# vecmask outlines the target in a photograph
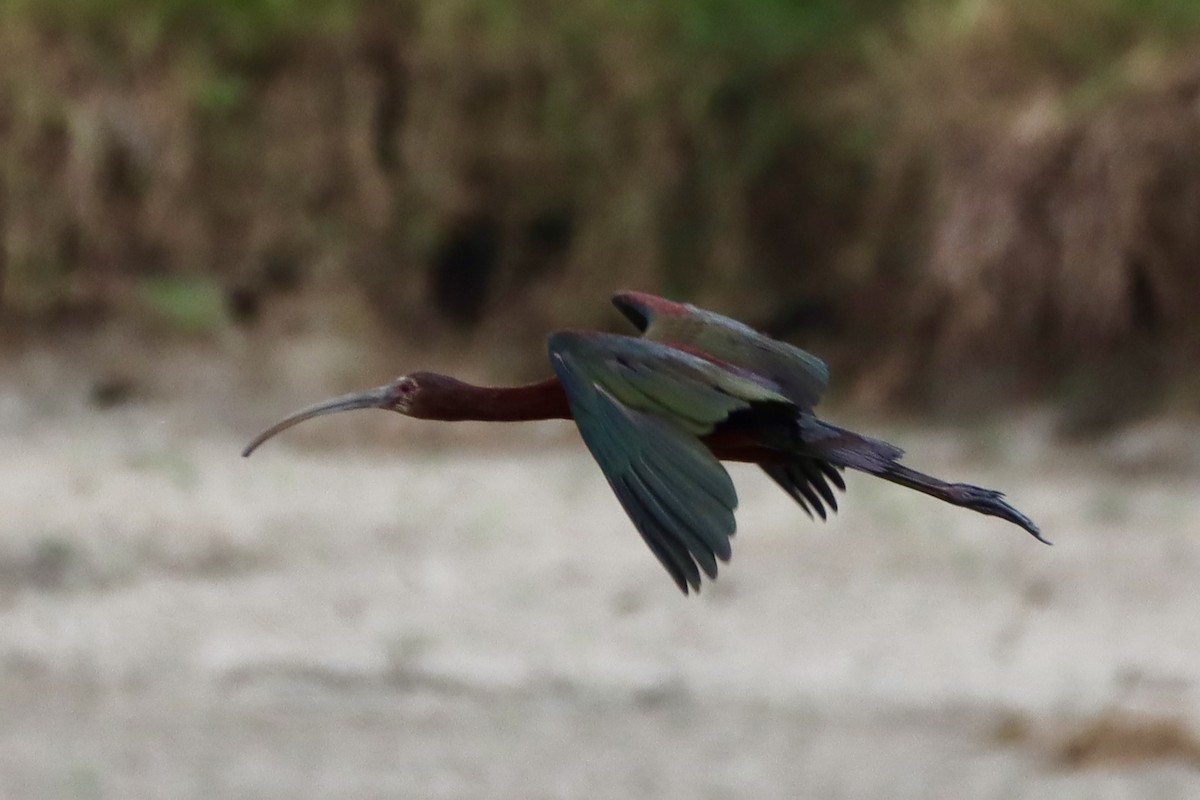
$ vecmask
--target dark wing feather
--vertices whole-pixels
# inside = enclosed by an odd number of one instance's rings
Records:
[[[636,348],[619,340],[627,337],[596,338],[575,334],[556,334],[548,343],[552,365],[565,391],[581,436],[643,539],[683,591],[700,587],[701,572],[711,578],[717,575],[718,561],[728,561],[731,553],[729,539],[735,532],[736,493],[728,474],[697,437],[695,432],[710,428],[735,410],[748,407],[750,400],[714,387],[705,372],[711,365],[698,366],[688,354],[635,340]],[[724,388],[752,395],[771,395],[769,390],[741,384],[739,377]],[[686,406],[685,418],[672,415],[679,405]],[[653,374],[645,366],[658,362],[663,369]]]
[[[845,484],[836,467],[818,459],[805,458],[794,461],[760,465],[764,472],[769,476],[812,517],[814,511],[824,521],[827,517],[826,506],[829,511],[836,512],[838,508],[836,496],[831,488],[830,483],[841,491],[845,491]]]

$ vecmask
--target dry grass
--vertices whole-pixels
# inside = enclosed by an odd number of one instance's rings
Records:
[[[969,392],[962,373],[1000,369],[1006,397],[1047,387],[1095,397],[1097,382],[1066,385],[1073,364],[1138,376],[1126,383],[1159,388],[1158,372],[1184,372],[1200,346],[1191,300],[1200,293],[1195,253],[1200,242],[1200,68],[1187,43],[1200,21],[1183,0],[1108,0],[802,4],[768,1],[740,5],[735,26],[723,4],[668,4],[635,14],[607,1],[572,6],[461,0],[441,3],[327,3],[341,15],[319,35],[246,12],[207,40],[132,22],[91,2],[85,16],[6,10],[0,37],[0,126],[6,166],[0,200],[0,283],[6,315],[57,321],[66,312],[196,322],[187,292],[148,291],[159,277],[203,276],[180,286],[227,303],[199,321],[211,329],[258,319],[286,288],[308,279],[324,297],[358,291],[383,325],[415,342],[464,340],[458,332],[511,344],[500,361],[531,370],[547,328],[611,321],[600,297],[627,284],[670,292],[761,322],[868,372],[858,396],[882,403],[924,388],[949,398]],[[335,312],[296,325],[355,326]],[[808,334],[833,329],[840,349]]]
[[[908,392],[931,376],[944,376],[937,390],[951,395],[971,372],[1013,368],[1028,380],[1003,379],[1006,396],[1047,385],[1074,400],[1077,372],[1100,370],[1129,376],[1123,384],[1161,400],[1162,374],[1181,374],[1196,352],[1200,329],[1189,299],[1200,296],[1200,273],[1192,256],[1200,242],[1200,120],[1200,62],[1184,42],[1197,21],[1183,5],[1159,4],[1152,11],[1120,2],[1073,2],[1050,5],[1008,0],[983,4],[920,4],[909,14],[902,34],[875,47],[884,92],[876,96],[890,122],[880,158],[870,221],[869,271],[892,289],[885,310],[872,305],[864,325],[881,327],[876,339],[895,342],[893,367],[881,375],[883,395]],[[1141,408],[1144,399],[1121,394],[1116,404]],[[1090,396],[1098,381],[1083,379]]]
[[[1200,153],[1199,72],[1191,69],[1159,86],[1121,98],[1099,112],[1067,119],[1052,97],[1032,98],[1024,112],[1002,129],[949,129],[940,144],[931,213],[933,217],[926,303],[945,315],[943,336],[969,352],[988,347],[1015,352],[1043,346],[1107,348],[1138,336],[1180,331],[1194,325],[1189,299],[1200,295],[1200,273],[1189,256],[1200,242]],[[996,337],[1001,329],[1014,335]]]
[[[1128,767],[1155,761],[1177,761],[1200,768],[1200,738],[1187,722],[1173,716],[1160,717],[1114,712],[1100,716],[1064,737],[1057,749],[1056,757],[1065,766],[1074,768],[1105,767]]]
[[[534,2],[341,3],[351,21],[311,35],[281,32],[249,12],[189,10],[213,26],[213,41],[197,38],[145,7],[88,5],[75,15],[70,0],[60,0],[42,14],[33,6],[6,10],[0,70],[7,90],[0,103],[14,122],[5,138],[6,251],[12,263],[5,301],[8,310],[46,317],[60,307],[126,311],[136,304],[139,278],[160,274],[208,274],[234,296],[231,306],[250,316],[280,266],[361,286],[386,324],[415,337],[448,319],[467,329],[488,318],[542,332],[530,319],[577,319],[598,295],[620,285],[667,286],[693,293],[731,290],[754,261],[744,219],[746,184],[767,171],[805,117],[791,103],[808,80],[778,81],[773,70],[802,64],[811,50],[832,48],[856,18],[838,12],[833,22],[772,0],[745,5],[745,30],[727,31],[717,10],[672,6],[631,13],[622,4],[596,3],[566,11]],[[766,286],[728,294],[736,305],[773,296]],[[760,56],[754,37],[771,37],[770,56]],[[258,25],[261,43],[245,44]],[[819,32],[835,43],[816,45]]]

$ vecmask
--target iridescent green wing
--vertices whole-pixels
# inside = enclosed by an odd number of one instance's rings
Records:
[[[755,381],[668,346],[627,337],[598,334],[557,333],[548,339],[550,361],[567,395],[571,410],[583,439],[642,538],[682,590],[699,589],[702,572],[714,579],[718,561],[728,561],[731,553],[729,538],[735,533],[736,492],[726,471],[697,437],[706,434],[732,414],[757,402],[788,403],[778,392]]]
[[[761,375],[773,382],[803,411],[811,411],[828,387],[829,372],[825,363],[816,356],[790,344],[773,339],[734,319],[687,304],[678,303],[641,292],[621,292],[613,296],[613,303],[649,340],[690,346],[719,360]],[[844,491],[845,486],[838,469],[821,459],[799,458],[790,462],[761,465],[762,469],[811,516],[815,513],[825,520],[828,510],[836,511],[837,505],[833,487]]]
[[[822,359],[802,349],[767,336],[737,320],[687,304],[673,303],[647,294],[626,292],[614,295],[613,304],[641,330],[647,340],[691,346],[717,359],[759,375],[776,385],[801,409],[812,410],[828,387],[829,369]]]

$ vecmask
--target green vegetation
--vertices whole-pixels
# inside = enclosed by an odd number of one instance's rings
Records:
[[[213,331],[225,320],[224,303],[219,287],[209,278],[166,275],[142,279],[138,286],[138,298],[144,309],[170,329],[185,333],[197,334]]]
[[[144,55],[168,43],[193,42],[211,48],[244,55],[252,55],[287,39],[335,33],[347,29],[362,4],[348,0],[6,0],[5,9],[10,20],[31,19],[42,25],[68,33],[84,35],[95,45],[105,45],[115,49],[114,55],[121,58]]]
[[[502,296],[518,312],[535,301],[543,324],[602,315],[594,296],[622,283],[686,295],[752,317],[813,302],[829,305],[865,341],[912,349],[906,372],[945,371],[966,355],[1004,361],[1035,352],[1062,358],[1083,338],[1104,349],[1142,329],[1169,330],[1182,313],[1171,304],[1192,279],[1176,256],[1190,248],[1183,222],[1163,233],[1155,186],[1170,175],[1190,182],[1184,101],[1172,101],[1200,32],[1200,3],[1184,0],[665,0],[657,2],[521,0],[2,0],[0,6],[0,137],[4,139],[3,306],[37,318],[58,306],[134,303],[187,330],[227,324],[219,306],[231,284],[257,291],[285,252],[303,268],[317,261],[363,288],[384,322],[416,319],[438,286],[437,262],[458,236],[493,230],[498,256],[466,277],[478,281],[473,305],[440,311],[463,326],[488,325]],[[1112,262],[1086,249],[1088,241],[1111,252],[1150,254]],[[1009,218],[1047,221],[1039,240]],[[1155,152],[1157,172],[1122,154]],[[1108,241],[1082,224],[1118,231]]]

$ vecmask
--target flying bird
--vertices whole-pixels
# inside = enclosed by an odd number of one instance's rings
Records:
[[[300,410],[257,435],[242,452],[244,457],[282,430],[319,415],[374,407],[425,420],[519,421],[571,418],[632,523],[683,593],[701,588],[702,575],[715,580],[719,562],[729,562],[738,495],[721,461],[754,462],[808,513],[824,519],[837,508],[837,491],[846,491],[842,473],[847,468],[873,475],[955,505],[1009,521],[1048,544],[1033,521],[1005,501],[1001,492],[964,483],[949,483],[901,465],[902,449],[822,420],[813,411],[829,382],[828,368],[820,358],[723,315],[642,292],[617,292],[612,303],[642,332],[640,337],[589,331],[559,331],[548,336],[547,351],[554,376],[533,384],[511,387],[479,387],[433,372],[407,374],[384,386],[331,399]]]

